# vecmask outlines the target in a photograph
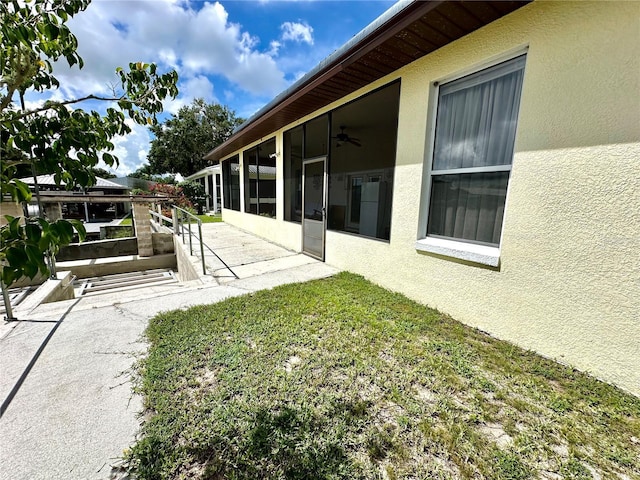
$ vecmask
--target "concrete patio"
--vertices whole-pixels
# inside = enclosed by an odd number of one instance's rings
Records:
[[[160,285],[132,291],[100,295],[42,305],[28,312],[17,312],[18,322],[0,322],[0,398],[1,404],[0,431],[0,478],[23,479],[95,479],[124,478],[117,467],[118,460],[135,439],[143,406],[141,398],[132,392],[131,370],[134,363],[146,350],[143,333],[149,319],[159,312],[218,302],[226,298],[280,285],[330,276],[338,271],[311,258],[285,249],[222,223],[204,225],[203,238],[220,259],[208,250],[205,256],[208,270],[215,280],[206,284],[196,282],[174,285]],[[220,258],[233,270],[238,279],[225,268]]]

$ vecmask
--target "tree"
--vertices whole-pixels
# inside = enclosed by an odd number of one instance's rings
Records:
[[[170,199],[169,201],[163,201],[159,198],[157,203],[161,204],[162,214],[167,217],[172,217],[172,205],[175,205],[181,208],[195,213],[192,202],[184,195],[182,187],[172,184],[155,183],[157,184],[152,185],[149,193]]]
[[[180,108],[178,112],[162,123],[151,127],[151,131],[155,136],[151,143],[148,159],[151,171],[158,174],[171,173],[179,173],[186,177],[207,166],[204,155],[225,141],[231,134],[236,127],[242,123],[243,119],[236,117],[234,112],[227,107],[216,104],[207,104],[202,98],[194,100],[191,105]]]
[[[206,201],[206,193],[205,188],[200,182],[196,181],[183,181],[178,184],[186,198],[191,202],[199,214],[202,214]]]
[[[141,124],[157,124],[156,115],[162,111],[162,100],[177,95],[177,72],[160,73],[154,63],[130,63],[128,71],[118,67],[116,71],[120,85],[108,96],[89,95],[85,97],[60,101],[46,101],[39,107],[29,110],[25,109],[24,94],[29,91],[45,93],[61,86],[52,69],[56,61],[66,61],[70,67],[83,67],[83,61],[77,52],[78,42],[66,24],[70,18],[87,8],[91,0],[13,0],[0,2],[0,140],[3,156],[0,171],[0,184],[2,197],[8,196],[14,202],[28,201],[31,197],[30,189],[15,177],[19,167],[29,165],[32,172],[53,174],[57,184],[65,184],[67,189],[90,186],[95,183],[94,169],[100,160],[108,166],[115,166],[119,160],[109,152],[113,150],[112,137],[131,132],[125,121],[126,116]],[[38,272],[47,273],[44,254],[56,252],[60,246],[70,242],[76,230],[82,237],[84,230],[81,224],[60,220],[50,223],[43,219],[7,217],[8,224],[0,228],[0,261],[2,282],[7,285],[24,275],[33,278]],[[108,102],[105,114],[73,107],[87,99]]]
[[[97,167],[93,167],[92,170],[93,174],[97,177],[99,177],[105,179],[113,178],[117,178],[117,175],[110,172],[103,168]]]
[[[169,184],[176,184],[175,175],[168,174],[164,175],[152,173],[149,164],[144,164],[137,169],[128,176],[134,178],[140,179],[153,182]]]

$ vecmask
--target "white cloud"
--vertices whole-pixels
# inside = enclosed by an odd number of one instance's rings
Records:
[[[314,44],[313,35],[313,28],[305,22],[306,23],[290,22],[285,22],[281,25],[282,35],[282,41],[292,41],[300,43],[306,43],[310,45]]]
[[[111,153],[118,157],[119,161],[119,166],[113,171],[119,176],[126,176],[134,171],[146,162],[151,136],[150,132],[147,127],[137,124],[129,119],[125,121],[131,129],[131,133],[125,136],[118,136],[113,138],[114,149]]]
[[[191,100],[195,98],[203,98],[208,102],[212,102],[217,100],[214,95],[214,85],[205,75],[198,75],[187,80],[182,88],[183,93]]]
[[[75,68],[69,69],[62,62],[56,67],[65,97],[78,96],[86,92],[106,94],[110,93],[112,84],[117,84],[114,68],[121,66],[126,67],[130,61],[157,62],[162,69],[176,69],[182,78],[193,78],[204,75],[220,75],[253,95],[272,96],[286,87],[285,76],[271,56],[258,50],[259,39],[229,20],[227,10],[219,3],[206,3],[198,10],[191,9],[187,3],[168,0],[140,1],[118,1],[98,0],[70,21],[70,27],[79,39],[79,52],[86,62],[82,70]]]
[[[162,48],[158,53],[158,57],[160,62],[165,65],[173,69],[179,69],[179,64],[177,56],[175,52],[172,48]]]
[[[268,52],[266,53],[270,56],[277,56],[280,48],[281,47],[281,43],[275,40],[270,42],[270,48]]]
[[[224,97],[227,102],[231,101],[236,98],[236,96],[234,92],[231,90],[227,89],[223,91]]]
[[[196,98],[202,98],[208,103],[220,103],[214,93],[214,86],[207,76],[201,75],[196,76],[179,81],[179,97],[173,100],[166,100],[164,103],[164,110],[175,115],[181,107],[188,105]]]

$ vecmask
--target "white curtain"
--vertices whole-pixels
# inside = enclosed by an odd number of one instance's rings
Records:
[[[428,234],[456,238],[494,245],[499,244],[509,172],[443,175],[433,177],[429,226]]]
[[[458,169],[511,165],[512,160],[525,56],[441,86],[439,98],[432,175],[432,189],[428,233],[495,245],[499,243],[509,172],[449,172]],[[444,175],[437,175],[441,170],[450,170]]]

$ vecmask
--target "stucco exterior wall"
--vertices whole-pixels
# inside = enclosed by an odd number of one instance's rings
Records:
[[[436,308],[465,323],[588,372],[640,396],[640,60],[636,52],[640,41],[640,2],[547,2],[537,1],[413,63],[368,88],[345,99],[340,103],[401,77],[400,111],[390,243],[329,231],[326,237],[326,263],[362,274],[373,281]],[[431,115],[435,92],[433,81],[443,82],[526,50],[527,56],[513,166],[507,199],[498,270],[416,251],[415,243],[424,233],[425,205],[422,184],[432,137]],[[276,220],[225,212],[225,220],[291,248],[300,249],[299,225],[283,222],[281,208]],[[278,181],[282,182],[280,155]]]

